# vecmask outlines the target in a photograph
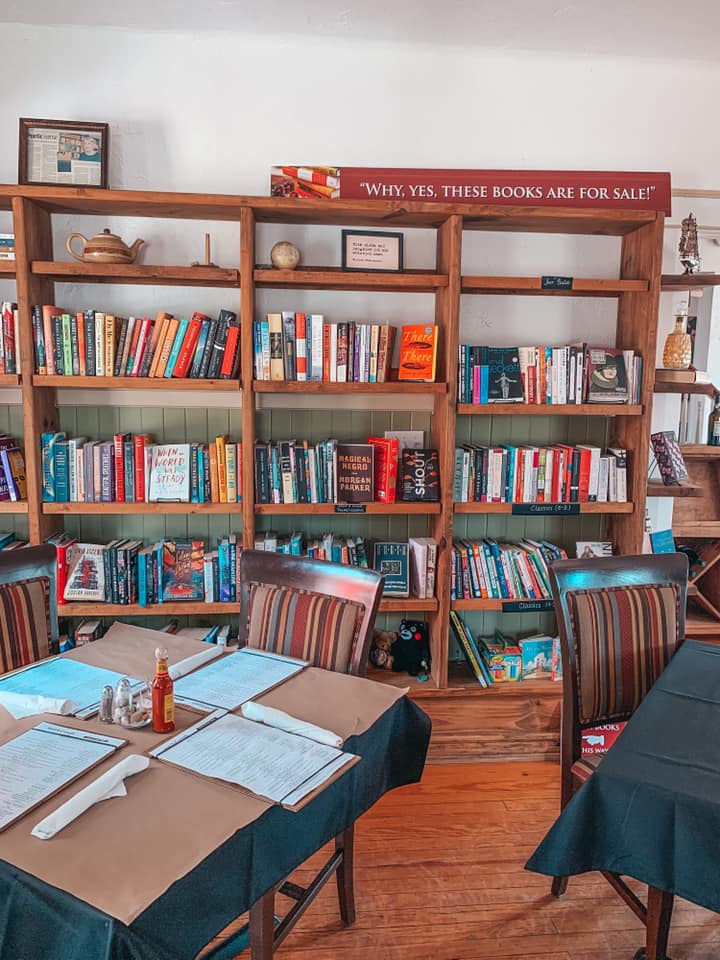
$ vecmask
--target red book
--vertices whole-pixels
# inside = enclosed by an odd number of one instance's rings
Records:
[[[140,368],[149,342],[152,330],[152,319],[145,317],[140,323],[140,327],[132,369],[129,373],[130,376],[135,377],[139,375]]]
[[[368,437],[367,442],[375,447],[374,464],[374,483],[375,499],[381,502],[392,503],[396,502],[397,471],[399,442],[397,438]]]
[[[67,581],[68,567],[68,552],[76,540],[73,539],[56,545],[57,565],[56,571],[57,589],[57,600],[59,605],[63,605],[67,603],[64,597],[64,592]]]
[[[229,378],[233,372],[235,357],[237,350],[239,339],[240,329],[239,324],[231,324],[228,328],[226,341],[221,368],[219,374],[220,378]]]
[[[134,451],[134,476],[135,502],[145,502],[145,448],[151,441],[151,437],[146,434],[140,434],[133,437]]]
[[[172,374],[173,378],[185,378],[187,374],[192,361],[202,325],[202,321],[193,317],[189,323]]]
[[[295,313],[296,333],[296,357],[296,379],[299,381],[307,381],[307,325],[305,313]]]
[[[330,324],[323,324],[323,382],[330,382],[330,351],[331,333]]]
[[[578,502],[587,502],[589,498],[589,490],[591,459],[592,453],[590,449],[580,448],[580,460],[578,490]]]
[[[80,376],[87,376],[86,351],[85,324],[84,319],[84,315],[81,311],[76,313],[78,341],[79,373]]]
[[[124,442],[132,439],[131,434],[115,434],[113,440],[114,472],[115,489],[114,494],[115,502],[125,502],[125,482],[124,459]]]

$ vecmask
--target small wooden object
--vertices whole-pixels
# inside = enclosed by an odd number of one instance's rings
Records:
[[[204,243],[204,253],[205,259],[203,263],[196,261],[191,264],[192,267],[211,267],[215,268],[217,265],[211,261],[210,256],[211,247],[210,234],[205,232]]]

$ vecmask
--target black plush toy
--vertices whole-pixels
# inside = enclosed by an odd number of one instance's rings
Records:
[[[396,672],[406,672],[414,676],[429,672],[431,660],[430,653],[429,634],[427,624],[421,621],[402,620],[397,635],[387,631],[375,630],[373,638],[373,642],[370,654],[370,663],[379,668],[392,670]]]

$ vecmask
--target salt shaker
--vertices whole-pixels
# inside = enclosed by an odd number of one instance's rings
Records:
[[[118,683],[115,692],[112,715],[115,722],[120,724],[123,723],[123,717],[127,721],[132,711],[132,693],[129,678],[122,678]]]
[[[99,718],[100,722],[113,723],[113,702],[114,694],[112,686],[108,684],[103,687],[100,704]]]

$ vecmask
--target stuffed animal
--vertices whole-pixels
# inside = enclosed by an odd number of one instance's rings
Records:
[[[396,633],[389,631],[375,629],[373,635],[369,657],[370,663],[377,668],[389,670],[393,669],[394,658],[391,652],[393,646],[397,639]]]
[[[402,620],[398,633],[375,629],[369,657],[371,664],[377,668],[409,673],[414,676],[428,672],[430,668],[430,651],[428,627],[424,622]]]

